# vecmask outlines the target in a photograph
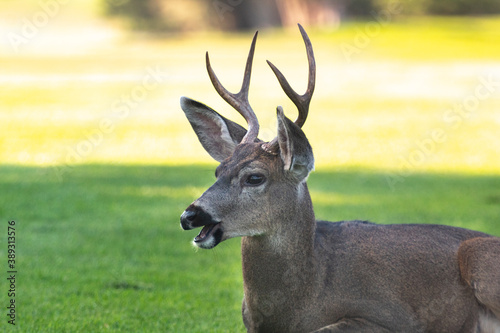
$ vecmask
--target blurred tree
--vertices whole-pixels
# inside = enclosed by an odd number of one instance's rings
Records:
[[[342,0],[275,0],[280,14],[282,24],[287,26],[294,25],[301,23],[305,25],[333,25],[337,26],[344,11],[346,1]]]
[[[345,6],[345,0],[276,0],[272,1],[266,0],[256,0],[252,1],[244,0],[206,0],[211,2],[219,20],[219,24],[225,28],[234,29],[252,29],[269,26],[294,26],[298,23],[305,25],[338,25],[342,13]]]
[[[161,30],[165,25],[163,18],[161,16],[161,12],[159,9],[159,0],[104,0],[104,13],[110,16],[115,16],[127,18],[130,21],[132,28],[144,30]]]
[[[383,11],[384,10],[388,10],[396,5],[400,8],[399,14],[408,15],[423,15],[427,14],[428,7],[430,2],[435,1],[442,1],[440,0],[421,0],[417,1],[411,0],[373,0],[373,3],[375,12]]]
[[[202,28],[213,26],[225,29],[233,29],[240,30],[271,26],[294,25],[299,22],[305,25],[338,25],[341,13],[345,5],[345,0],[276,0],[272,1],[266,0],[178,0],[102,0],[105,14],[112,17],[119,17],[127,19],[133,29],[148,30],[180,30]]]
[[[451,15],[468,15],[489,14],[500,13],[500,0],[442,0],[438,1],[430,1],[428,8],[428,14]]]
[[[101,0],[103,3],[104,12],[107,16],[124,18],[130,23],[130,27],[135,30],[163,31],[168,30],[193,30],[206,28],[211,21],[207,18],[208,8],[208,1],[204,0]]]
[[[211,19],[212,25],[217,26],[223,29],[238,29],[236,30],[252,29],[256,27],[278,26],[281,24],[278,10],[274,1],[262,0],[256,0],[252,1],[244,0],[205,0],[212,5],[211,6],[212,11],[208,15]]]
[[[252,29],[260,27],[277,26],[281,25],[278,9],[274,1],[262,0],[256,0],[254,1],[240,1],[241,3],[239,6],[235,7],[235,28],[240,30],[243,29]]]
[[[426,15],[430,14],[445,15],[490,14],[500,13],[500,0],[347,0],[199,0],[101,0],[104,6],[104,12],[110,16],[124,17],[129,20],[133,29],[150,30],[194,30],[212,27],[228,30],[237,30],[252,29],[271,26],[295,26],[297,22],[306,25],[337,26],[344,17],[378,17],[383,13],[389,13],[393,15]]]
[[[375,7],[374,2],[373,0],[349,0],[351,1],[346,1],[346,6],[345,11],[348,15],[352,16],[361,17],[371,16],[369,15],[374,11]]]

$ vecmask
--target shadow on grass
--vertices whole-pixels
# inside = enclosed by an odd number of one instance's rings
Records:
[[[211,251],[195,251],[190,243],[197,231],[183,232],[179,226],[179,216],[186,207],[213,183],[215,166],[211,165],[178,166],[106,165],[83,165],[67,168],[61,178],[56,169],[15,166],[0,166],[0,216],[3,221],[16,220],[19,269],[23,277],[19,299],[19,322],[24,331],[40,331],[40,327],[48,327],[45,331],[186,331],[195,332],[243,330],[240,311],[242,288],[239,241],[235,239],[223,243]],[[333,169],[314,172],[308,179],[317,219],[337,220],[362,219],[380,223],[432,223],[453,225],[482,231],[500,236],[500,175],[430,174],[410,174],[394,186],[389,185],[385,172],[359,169]]]

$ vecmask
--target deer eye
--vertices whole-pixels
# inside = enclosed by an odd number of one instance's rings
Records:
[[[260,174],[251,174],[245,179],[244,184],[244,185],[249,186],[256,186],[260,185],[264,183],[266,179],[264,175]]]

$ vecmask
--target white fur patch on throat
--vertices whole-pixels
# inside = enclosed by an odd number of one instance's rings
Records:
[[[479,323],[480,331],[477,333],[500,333],[500,320],[496,319],[492,314],[486,313],[481,313],[479,319]]]

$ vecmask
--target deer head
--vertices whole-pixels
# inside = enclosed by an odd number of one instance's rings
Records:
[[[281,107],[277,107],[277,137],[268,143],[258,139],[259,125],[257,118],[249,103],[248,96],[251,72],[257,34],[253,38],[247,61],[241,90],[237,93],[231,93],[223,87],[211,67],[207,51],[206,58],[207,71],[214,87],[221,97],[242,115],[248,124],[248,130],[221,115],[206,105],[185,97],[181,97],[181,106],[202,145],[209,154],[220,163],[216,170],[216,182],[198,199],[189,206],[181,216],[181,225],[184,230],[202,227],[201,232],[194,238],[194,244],[201,248],[210,249],[228,238],[264,235],[272,236],[286,228],[281,221],[286,220],[286,206],[293,205],[307,190],[305,182],[310,172],[314,167],[314,159],[311,146],[301,128],[307,118],[310,101],[314,90],[315,80],[315,62],[311,43],[304,29],[298,25],[306,47],[309,65],[308,87],[304,95],[299,95],[291,87],[283,75],[272,63],[268,63],[286,94],[294,103],[298,109],[298,118],[293,122],[286,117]]]

